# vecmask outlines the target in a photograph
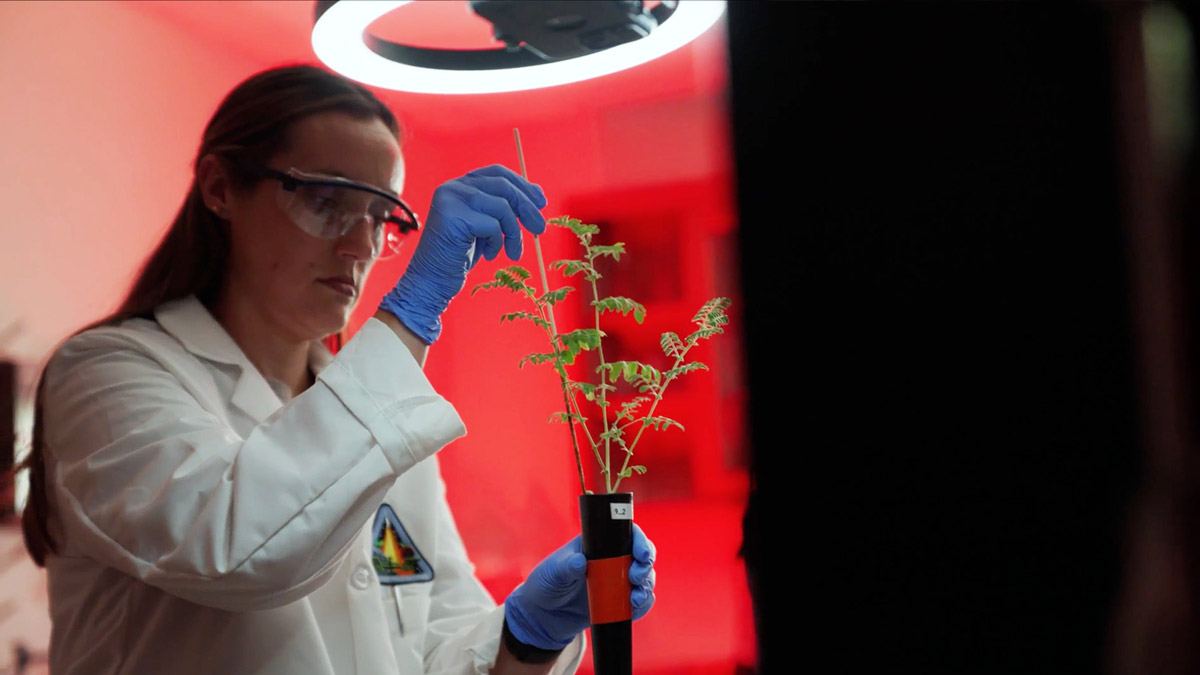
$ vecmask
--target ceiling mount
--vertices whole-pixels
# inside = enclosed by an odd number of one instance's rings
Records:
[[[472,0],[463,4],[493,25],[493,37],[505,43],[504,48],[477,50],[436,49],[403,45],[370,34],[365,30],[377,19],[408,4],[409,0],[319,0],[316,4],[312,41],[315,54],[334,71],[366,84],[401,91],[450,94],[493,93],[549,87],[598,77],[645,63],[687,44],[717,21],[725,10],[725,0],[666,0],[649,10],[641,0]]]

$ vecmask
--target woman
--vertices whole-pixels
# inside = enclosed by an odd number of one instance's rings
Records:
[[[258,73],[231,91],[207,126],[194,165],[194,181],[179,214],[118,312],[74,335],[56,350],[39,381],[29,503],[23,516],[27,545],[34,559],[47,567],[53,625],[50,654],[53,673],[364,673],[574,672],[582,658],[588,609],[579,536],[548,556],[498,607],[477,579],[447,504],[435,452],[467,432],[453,406],[434,391],[420,368],[441,329],[440,316],[481,257],[521,257],[521,225],[537,234],[544,230],[542,189],[496,164],[440,185],[411,262],[378,311],[334,357],[320,339],[343,330],[375,259],[394,251],[418,219],[399,198],[405,176],[397,121],[367,89],[316,67],[298,65]],[[637,526],[630,575],[635,620],[653,605],[653,546]]]

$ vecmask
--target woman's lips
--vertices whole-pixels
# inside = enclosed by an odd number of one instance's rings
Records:
[[[326,280],[321,280],[318,282],[324,284],[345,295],[353,298],[355,294],[355,289],[353,285],[342,281],[328,279]]]

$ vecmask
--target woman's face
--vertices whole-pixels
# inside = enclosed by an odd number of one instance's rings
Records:
[[[256,309],[274,330],[281,330],[288,340],[313,340],[343,329],[347,322],[373,264],[371,226],[364,220],[338,239],[322,239],[303,232],[278,205],[276,194],[281,188],[278,180],[263,180],[250,195],[240,196],[226,192],[232,239],[229,275],[226,291],[254,304]],[[337,175],[401,194],[404,180],[404,163],[397,140],[380,119],[359,120],[337,111],[310,116],[295,123],[292,132],[292,149],[266,162],[270,168],[286,172],[291,166],[304,172]],[[343,275],[354,280],[353,298],[320,281]]]

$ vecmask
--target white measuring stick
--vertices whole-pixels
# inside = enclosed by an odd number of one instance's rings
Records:
[[[542,250],[540,246],[539,235],[533,234],[534,242],[538,263],[538,267],[543,288],[543,294],[549,294],[548,281],[546,276]],[[521,173],[523,178],[528,181],[528,177],[518,128],[514,128],[514,136],[520,164]],[[552,334],[556,336],[558,335],[555,322],[552,304],[547,304],[548,315],[551,326]]]

